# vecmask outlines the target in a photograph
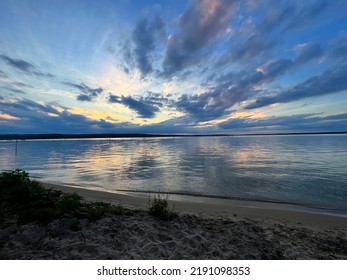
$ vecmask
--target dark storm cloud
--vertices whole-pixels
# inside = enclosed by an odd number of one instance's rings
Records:
[[[137,96],[133,97],[129,96],[118,96],[113,94],[109,94],[108,101],[111,103],[117,103],[122,104],[127,107],[136,112],[140,117],[145,118],[153,118],[156,113],[160,111],[160,108],[171,102],[166,98],[157,93],[153,93],[149,92],[147,96],[143,97]]]
[[[315,131],[347,131],[347,113],[335,115],[325,116],[320,116],[307,114],[299,115],[286,116],[276,117],[272,117],[261,119],[242,118],[234,119],[229,120],[225,122],[219,124],[219,127],[230,130],[241,131],[247,131],[257,129],[264,132],[269,131]]]
[[[52,78],[54,77],[52,74],[46,73],[41,72],[36,66],[28,62],[21,59],[14,59],[8,56],[1,54],[0,57],[0,59],[4,61],[6,64],[19,71],[23,73],[35,75],[35,76],[40,77]]]
[[[170,75],[195,62],[199,51],[227,30],[233,14],[237,7],[239,1],[228,1],[230,0],[212,1],[203,0],[201,1],[191,1],[187,9],[179,19],[179,29],[178,34],[170,35],[167,43],[166,52],[164,57],[163,66],[165,74]]]
[[[286,103],[310,97],[340,92],[347,89],[347,65],[345,65],[340,68],[332,70],[327,71],[319,76],[315,76],[310,78],[303,82],[287,90],[284,90],[279,93],[276,93],[272,95],[262,97],[258,97],[255,102],[247,106],[246,109],[251,109],[258,108],[270,105],[276,103]]]
[[[92,88],[82,83],[83,84],[79,84],[67,82],[63,82],[62,84],[66,85],[72,88],[74,88],[80,91],[79,95],[77,96],[77,100],[82,101],[86,101],[90,102],[94,100],[99,94],[103,92],[103,88],[100,87],[96,88]]]

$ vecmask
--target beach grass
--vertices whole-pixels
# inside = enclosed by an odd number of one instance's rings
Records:
[[[168,196],[162,197],[159,193],[157,196],[149,200],[149,207],[148,205],[149,210],[149,214],[158,218],[162,220],[171,220],[177,217],[178,217],[178,213],[176,213],[173,209],[171,210],[169,209]]]

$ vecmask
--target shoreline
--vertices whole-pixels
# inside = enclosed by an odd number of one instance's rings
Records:
[[[216,219],[220,218],[229,219],[234,217],[235,215],[251,219],[262,220],[266,219],[284,221],[295,224],[300,224],[325,227],[335,227],[343,229],[347,229],[347,215],[341,215],[334,213],[292,205],[255,201],[242,201],[216,198],[204,197],[199,201],[189,198],[189,200],[176,200],[169,196],[168,200],[170,209],[171,207],[180,214],[196,215],[201,218]],[[87,201],[99,201],[121,206],[135,210],[144,210],[148,209],[149,198],[155,196],[154,193],[147,196],[137,196],[130,193],[116,193],[84,188],[80,186],[69,186],[58,184],[47,183],[42,181],[41,184],[46,188],[53,188],[61,191],[70,193],[75,192],[82,196]]]
[[[169,206],[174,206],[179,215],[171,220],[162,220],[149,214],[148,207],[148,198],[125,194],[111,193],[46,183],[40,183],[46,188],[51,188],[67,193],[77,192],[86,202],[104,202],[134,210],[125,214],[119,213],[107,214],[96,220],[68,215],[64,215],[46,224],[35,223],[17,224],[15,219],[8,220],[6,226],[0,227],[0,259],[63,260],[129,260],[133,259],[144,260],[254,260],[279,259],[293,260],[334,259],[347,260],[347,218],[319,213],[311,213],[280,209],[264,208],[269,205],[247,206],[233,205],[211,200],[199,202],[169,201]]]

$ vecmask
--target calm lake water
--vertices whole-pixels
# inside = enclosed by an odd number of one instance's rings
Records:
[[[142,192],[165,192],[175,194],[234,198],[240,200],[253,200],[283,202],[318,208],[331,209],[335,212],[347,213],[347,135],[325,135],[303,136],[262,136],[228,137],[148,138],[115,139],[107,140],[64,140],[18,141],[17,154],[15,141],[0,141],[0,171],[20,168],[26,170],[34,177],[48,182],[78,185],[88,188],[113,192],[121,191]]]

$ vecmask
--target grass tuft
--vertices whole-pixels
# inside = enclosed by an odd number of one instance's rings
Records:
[[[177,217],[178,215],[177,213],[172,210],[169,210],[168,205],[168,196],[164,197],[164,198],[159,195],[149,200],[149,214],[161,219],[162,220],[171,220]]]

